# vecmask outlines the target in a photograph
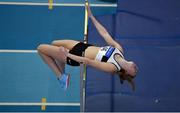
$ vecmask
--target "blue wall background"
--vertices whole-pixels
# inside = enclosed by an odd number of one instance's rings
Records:
[[[138,112],[143,111],[143,112],[174,111],[180,111],[180,91],[178,87],[180,84],[179,82],[180,78],[180,73],[179,69],[180,65],[180,15],[179,11],[180,9],[180,0],[119,0],[117,13],[112,15],[97,16],[97,18],[108,30],[113,37],[124,47],[125,51],[125,55],[126,59],[135,61],[139,67],[139,71],[135,80],[136,86],[136,90],[134,93],[131,88],[126,81],[125,84],[121,85],[118,77],[113,75],[102,72],[90,67],[87,68],[86,96],[86,111],[96,111],[107,112],[113,111],[117,112],[134,111]],[[104,46],[106,44],[94,28],[94,26],[90,22],[89,31],[89,37],[96,37],[96,42],[93,38],[89,38],[89,42],[95,44],[99,46]]]

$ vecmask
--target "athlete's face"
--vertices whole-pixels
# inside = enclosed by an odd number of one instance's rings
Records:
[[[137,73],[138,68],[137,67],[135,63],[131,61],[129,61],[128,64],[128,66],[126,70],[126,73],[132,76],[135,76]]]

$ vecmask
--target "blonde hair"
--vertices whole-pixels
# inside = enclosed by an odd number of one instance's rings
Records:
[[[126,81],[130,84],[133,91],[135,91],[135,84],[134,80],[135,76],[132,76],[128,74],[127,75],[124,69],[120,69],[122,70],[116,73],[118,74],[121,84],[125,83],[123,82]]]

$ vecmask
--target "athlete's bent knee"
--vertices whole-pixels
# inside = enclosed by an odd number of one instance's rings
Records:
[[[37,48],[37,49],[39,52],[43,50],[47,45],[48,44],[40,44]]]
[[[37,48],[38,51],[41,51],[43,44],[40,44]]]
[[[58,40],[55,40],[51,42],[51,45],[53,45],[57,46],[58,44]]]

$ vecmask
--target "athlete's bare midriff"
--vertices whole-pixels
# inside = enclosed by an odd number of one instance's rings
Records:
[[[85,57],[89,58],[90,59],[94,60],[96,56],[99,51],[100,47],[93,46],[89,46],[85,51]]]

